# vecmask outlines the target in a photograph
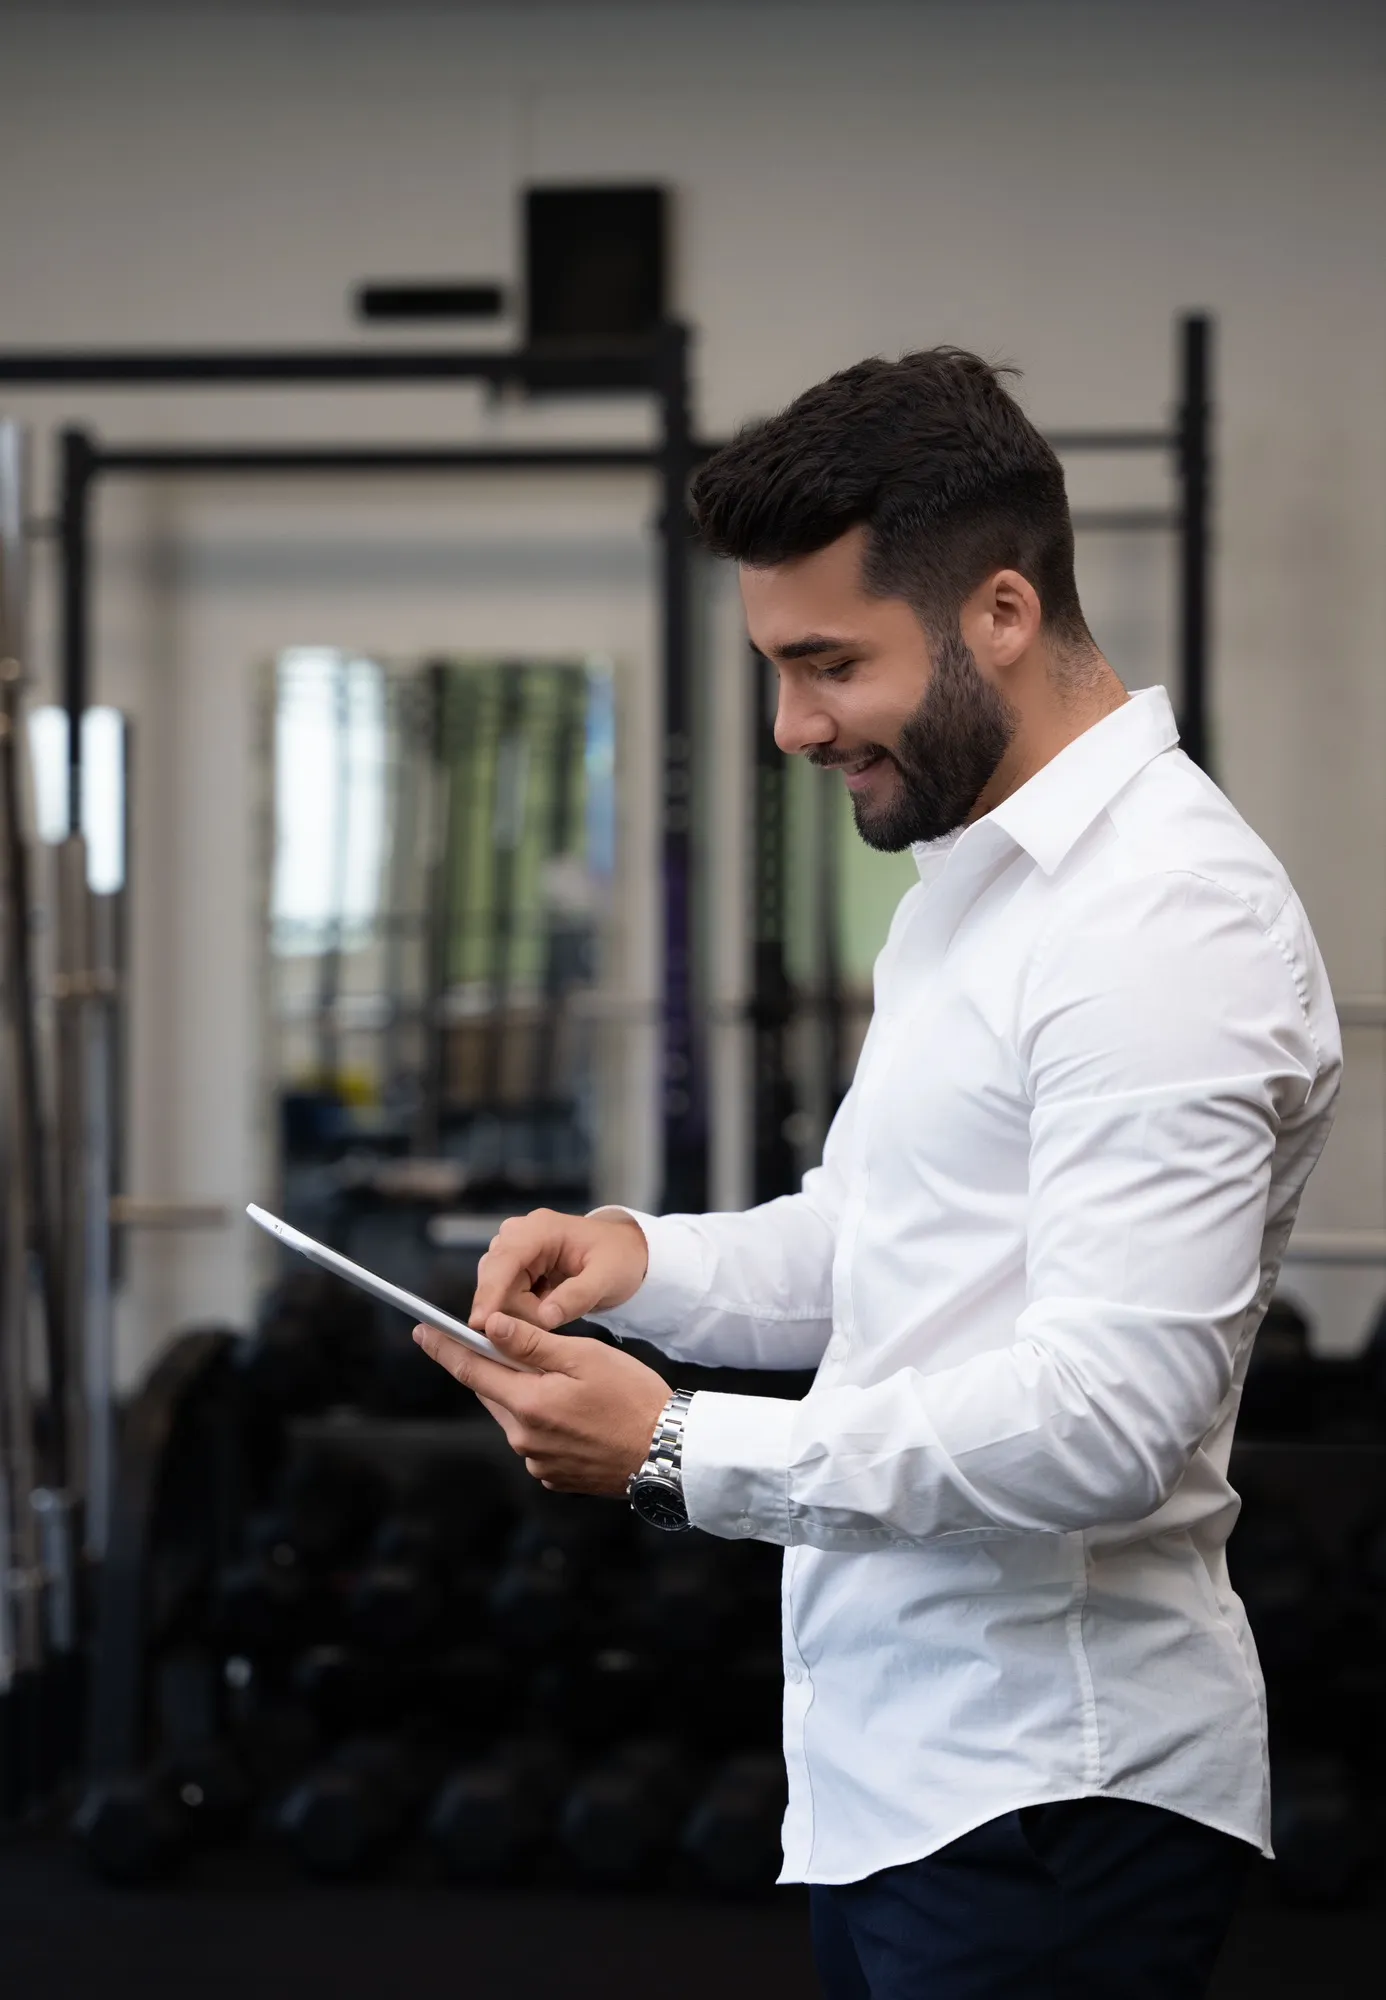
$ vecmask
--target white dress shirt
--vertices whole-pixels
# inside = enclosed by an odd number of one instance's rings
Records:
[[[1143,692],[1086,732],[994,811],[950,839],[915,850],[921,881],[904,895],[875,968],[875,1012],[853,1083],[803,1190],[743,1214],[644,1217],[649,1273],[634,1299],[604,1320],[691,1362],[818,1370],[802,1402],[698,1392],[688,1413],[682,1473],[691,1521],[714,1534],[784,1544],[785,1750],[790,1780],[782,1879],[840,1883],[922,1856],[1012,1808],[1097,1794],[1149,1802],[1268,1847],[1264,1687],[1223,1549],[1240,1505],[1226,1475],[1241,1383],[1305,1181],[1327,1137],[1342,1057],[1327,977],[1301,905],[1276,859],[1182,751],[1164,691]]]

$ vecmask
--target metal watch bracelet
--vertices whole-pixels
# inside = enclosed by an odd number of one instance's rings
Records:
[[[628,1483],[627,1492],[640,1478],[654,1476],[673,1481],[682,1487],[682,1450],[686,1416],[695,1391],[678,1390],[671,1396],[661,1412],[646,1459]]]

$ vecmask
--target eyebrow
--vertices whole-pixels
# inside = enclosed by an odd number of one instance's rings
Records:
[[[844,636],[835,636],[820,634],[809,634],[803,638],[769,650],[769,657],[782,661],[791,661],[812,658],[825,653],[857,649],[860,645],[860,640]]]

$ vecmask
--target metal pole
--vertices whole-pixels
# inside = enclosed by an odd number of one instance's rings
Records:
[[[1205,312],[1185,315],[1180,322],[1180,401],[1177,423],[1177,466],[1181,495],[1179,522],[1179,598],[1180,724],[1183,749],[1200,767],[1209,768],[1210,744],[1208,703],[1211,462],[1211,412],[1212,320]]]
[[[4,947],[0,960],[0,1819],[19,1813],[42,1786],[38,1748],[44,1650],[42,1622],[44,1580],[37,1518],[31,1503],[41,1475],[37,1461],[30,1341],[33,1266],[46,1214],[38,1106],[27,867],[20,806],[18,737],[25,631],[27,440],[21,426],[0,420],[0,894]]]
[[[63,702],[68,714],[69,785],[68,832],[79,832],[82,825],[82,720],[89,703],[90,677],[90,496],[97,455],[90,433],[76,428],[65,428],[60,434],[60,476],[59,523],[61,575],[60,617],[61,623],[60,649]]]
[[[3,901],[6,1025],[11,1044],[15,1180],[24,1204],[28,1262],[39,1286],[50,1411],[41,1470],[46,1483],[60,1489],[66,1484],[66,1361],[52,1213],[52,1196],[44,1124],[33,947],[34,924],[22,784],[22,545],[24,514],[24,440],[17,426],[0,424],[0,449],[6,473],[0,481],[16,498],[9,504],[9,527],[5,535],[5,650],[0,655],[0,895]]]
[[[97,1003],[92,972],[91,899],[88,888],[86,840],[75,831],[57,848],[57,960],[53,982],[56,1022],[56,1117],[58,1168],[59,1269],[66,1376],[65,1433],[67,1441],[66,1488],[74,1499],[86,1490],[86,1333],[89,1247],[87,1131],[92,1014]]]
[[[81,1310],[85,1429],[84,1548],[89,1561],[103,1559],[109,1531],[115,1447],[115,1399],[113,1293],[114,1281],[112,1206],[118,1185],[118,1125],[120,1025],[120,892],[90,896],[91,992],[85,1006],[82,1155],[83,1159],[84,1289]]]
[[[660,460],[661,499],[660,524],[663,732],[662,834],[664,951],[662,1121],[665,1210],[701,1210],[707,1199],[707,1138],[704,1054],[695,1005],[695,917],[692,824],[693,784],[693,715],[690,650],[690,544],[687,489],[693,463],[688,400],[687,329],[672,322],[660,331],[659,364],[662,424]]]

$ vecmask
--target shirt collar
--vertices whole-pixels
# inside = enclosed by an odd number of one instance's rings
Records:
[[[1142,690],[1076,738],[980,822],[1000,828],[1048,874],[1054,873],[1078,840],[1110,802],[1154,758],[1178,744],[1178,728],[1164,687]],[[918,844],[913,851],[922,878],[935,872],[941,842]]]

